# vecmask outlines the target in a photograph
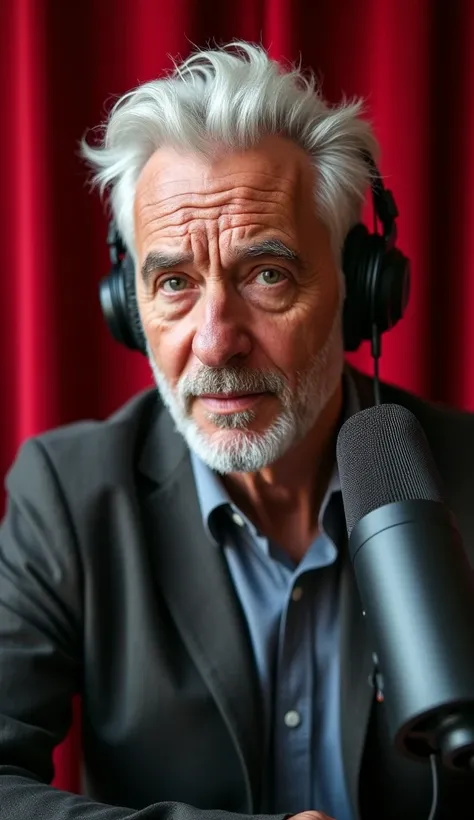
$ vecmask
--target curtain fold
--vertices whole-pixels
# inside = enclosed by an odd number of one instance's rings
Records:
[[[108,272],[107,220],[97,195],[91,196],[77,146],[85,131],[103,121],[106,109],[118,95],[172,67],[171,57],[185,57],[193,46],[204,46],[240,38],[265,44],[275,58],[313,67],[329,100],[362,95],[381,144],[380,168],[387,185],[393,189],[399,208],[399,245],[412,259],[412,295],[407,317],[384,341],[381,376],[425,397],[474,410],[474,263],[472,254],[474,161],[474,4],[469,0],[357,0],[245,0],[228,4],[218,0],[84,0],[79,4],[32,0],[4,0],[0,4],[0,88],[3,110],[0,132],[0,231],[4,270],[0,280],[0,472],[3,477],[23,439],[37,432],[84,417],[102,417],[152,381],[146,361],[120,347],[110,338],[101,317],[97,293],[98,280]],[[79,707],[76,702],[73,732],[56,753],[56,785],[79,790]],[[370,373],[370,356],[366,346],[349,360]]]

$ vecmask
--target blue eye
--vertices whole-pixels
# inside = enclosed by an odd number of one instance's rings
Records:
[[[268,286],[279,284],[285,277],[280,271],[273,269],[267,269],[260,272],[256,278],[256,281],[261,280],[261,284]]]

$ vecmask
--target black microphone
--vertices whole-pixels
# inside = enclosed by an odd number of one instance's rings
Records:
[[[448,768],[467,771],[474,770],[474,575],[452,513],[444,502],[442,484],[423,430],[412,413],[399,405],[383,404],[357,413],[346,421],[340,430],[337,443],[337,457],[349,542],[349,551],[362,604],[378,664],[390,734],[395,747],[410,758],[426,758],[436,754]]]

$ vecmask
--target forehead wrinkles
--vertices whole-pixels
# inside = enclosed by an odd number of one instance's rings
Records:
[[[140,214],[142,220],[153,222],[154,230],[169,229],[175,229],[177,233],[183,233],[197,222],[202,223],[206,221],[218,222],[222,229],[233,226],[246,225],[255,220],[271,221],[274,225],[291,221],[293,206],[292,198],[284,194],[263,199],[246,195],[245,191],[240,191],[238,195],[231,198],[214,198],[210,201],[208,197],[203,197],[180,195],[168,200],[164,208],[161,203],[151,203],[142,207]]]
[[[286,169],[286,173],[281,173],[281,169],[275,169],[275,173],[267,173],[260,171],[249,172],[235,171],[231,173],[215,175],[205,173],[171,179],[167,179],[166,175],[170,173],[170,169],[150,169],[148,174],[145,168],[137,183],[135,204],[140,208],[156,207],[164,215],[170,214],[180,207],[201,207],[207,203],[210,207],[221,207],[227,203],[243,204],[248,200],[259,200],[263,203],[293,195],[298,187],[299,174],[296,168]]]
[[[187,244],[191,233],[215,235],[230,233],[244,241],[266,230],[275,230],[288,236],[297,233],[302,211],[308,210],[309,203],[304,204],[308,176],[301,164],[285,156],[283,161],[268,164],[268,169],[256,168],[220,170],[215,173],[212,168],[203,167],[202,172],[190,167],[190,175],[186,176],[186,168],[178,168],[172,162],[146,168],[138,182],[135,203],[135,218],[140,244],[150,247],[156,242],[179,239]]]
[[[245,184],[235,184],[224,186],[214,186],[214,189],[194,190],[189,180],[185,186],[173,186],[173,190],[169,191],[169,185],[151,186],[136,198],[141,202],[141,207],[145,209],[149,207],[159,209],[161,215],[170,215],[180,208],[198,208],[207,207],[211,208],[230,207],[245,207],[247,203],[262,203],[262,205],[281,202],[293,198],[295,185],[293,181],[273,179],[273,185],[262,186],[256,182]]]
[[[243,171],[233,170],[226,173],[214,172],[205,169],[200,173],[192,172],[179,177],[170,175],[170,168],[163,169],[145,166],[137,182],[137,192],[156,194],[159,190],[161,200],[166,200],[168,196],[181,193],[190,193],[194,187],[196,193],[209,194],[220,192],[227,192],[240,187],[246,187],[255,188],[262,191],[284,190],[294,185],[296,181],[301,175],[301,171],[293,162],[293,167],[276,167],[270,172],[255,169]]]

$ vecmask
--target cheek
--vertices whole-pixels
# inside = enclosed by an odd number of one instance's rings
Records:
[[[296,373],[307,365],[308,361],[318,349],[319,345],[316,321],[306,322],[302,318],[295,321],[294,318],[280,316],[277,320],[264,321],[260,319],[256,336],[260,348],[264,354],[265,360],[278,370],[292,383],[296,380]]]
[[[191,352],[192,338],[192,331],[189,323],[184,319],[179,322],[169,323],[157,317],[155,312],[145,307],[142,310],[142,319],[143,327],[156,363],[171,385],[174,386],[187,366]]]

